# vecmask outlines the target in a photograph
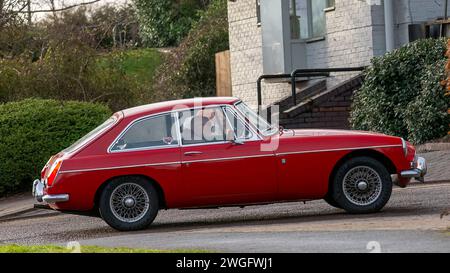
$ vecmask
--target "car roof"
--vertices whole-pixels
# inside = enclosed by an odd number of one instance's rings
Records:
[[[136,118],[147,115],[154,114],[162,112],[166,112],[179,109],[185,109],[200,106],[220,105],[229,104],[233,104],[239,101],[239,98],[229,97],[211,97],[207,98],[196,98],[167,101],[143,105],[127,109],[121,111],[126,119],[130,117]]]

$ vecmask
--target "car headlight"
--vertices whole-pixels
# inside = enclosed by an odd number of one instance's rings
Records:
[[[402,142],[402,146],[404,155],[406,157],[408,154],[408,149],[406,141],[402,138],[401,137]]]

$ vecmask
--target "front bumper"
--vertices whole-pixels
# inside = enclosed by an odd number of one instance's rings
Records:
[[[69,201],[69,195],[67,194],[60,194],[52,195],[44,194],[44,190],[45,186],[43,182],[42,181],[37,179],[33,183],[32,194],[38,202],[55,203],[60,202],[64,202]]]
[[[426,175],[427,171],[427,164],[425,158],[421,157],[417,157],[412,164],[412,165],[410,170],[405,170],[400,173],[400,177],[405,178],[414,178],[419,181],[424,182],[424,176]]]

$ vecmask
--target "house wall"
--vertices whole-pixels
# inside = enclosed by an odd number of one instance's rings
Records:
[[[348,67],[369,65],[372,57],[385,54],[384,8],[381,0],[335,0],[335,10],[326,12],[327,33],[324,40],[316,41],[311,41],[306,44],[306,60],[308,68]],[[228,13],[231,57],[230,59],[233,96],[238,97],[256,109],[257,100],[256,81],[259,76],[263,74],[261,28],[257,26],[256,7],[255,0],[228,1]],[[391,0],[395,2],[396,38],[396,43],[398,47],[408,42],[408,25],[412,22],[422,22],[431,20],[443,15],[444,0]],[[290,94],[290,85],[286,83],[263,84],[263,104],[268,105]],[[340,73],[327,80],[328,86],[333,86],[355,74],[344,74]],[[303,0],[297,0],[297,5],[300,15]]]
[[[419,23],[431,21],[440,17],[444,17],[445,0],[395,0],[395,10],[397,29],[396,42],[397,48],[409,42],[408,25],[412,23]],[[450,4],[447,11],[450,16]]]
[[[257,25],[256,8],[256,0],[240,0],[235,2],[229,1],[228,5],[229,34],[231,59],[230,60],[232,75],[232,90],[233,96],[240,98],[253,108],[257,108],[257,97],[256,82],[259,76],[263,75],[262,50],[262,42],[261,27]],[[264,84],[263,89],[263,99],[264,103],[272,102],[277,100],[289,93],[289,85],[282,83]]]
[[[364,1],[354,0],[335,0],[335,10],[326,12],[326,26],[327,32],[324,40],[312,42],[308,42],[306,46],[307,50],[307,60],[308,68],[350,67],[366,66],[370,64],[370,60],[374,55],[374,46],[372,36],[373,31],[372,26],[371,5]],[[356,74],[354,73],[336,73],[333,77],[328,79],[328,85],[332,86]]]

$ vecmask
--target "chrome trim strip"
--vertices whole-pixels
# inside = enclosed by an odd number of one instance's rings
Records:
[[[210,159],[203,159],[186,161],[166,162],[145,164],[110,167],[99,168],[85,169],[71,170],[61,171],[58,173],[64,174],[69,173],[84,172],[104,170],[110,170],[127,168],[146,167],[166,165],[184,164],[191,163],[213,161],[221,161],[241,159],[250,158],[267,157],[272,156],[279,156],[295,154],[302,154],[324,152],[343,151],[347,150],[351,150],[372,149],[381,148],[402,147],[402,145],[383,145],[381,146],[368,146],[362,147],[344,148],[334,149],[320,150],[316,150],[296,152],[291,152],[270,154],[256,155],[244,156],[230,157]]]
[[[273,154],[266,154],[262,155],[254,155],[246,156],[228,157],[223,158],[207,159],[203,159],[187,161],[183,161],[182,164],[186,164],[202,162],[206,162],[223,161],[236,160],[240,159],[253,158],[267,157],[276,156]]]
[[[155,150],[164,149],[177,148],[181,147],[177,144],[171,144],[173,145],[166,144],[168,145],[155,146],[147,147],[135,148],[123,150],[110,151],[109,154],[122,153],[130,152],[145,151]]]
[[[152,163],[148,164],[132,165],[121,166],[111,167],[105,167],[99,168],[85,169],[69,170],[59,172],[62,174],[70,173],[83,172],[97,171],[106,170],[110,170],[128,168],[148,167],[154,166],[169,165],[181,164],[180,160],[176,162],[172,162]]]
[[[180,132],[180,127],[179,112],[175,112],[174,114],[173,112],[173,115],[175,119],[176,133],[178,141],[179,146],[181,147],[183,145],[182,141],[181,130]]]
[[[275,154],[278,156],[281,155],[300,154],[312,153],[325,152],[341,151],[352,150],[370,149],[385,148],[398,147],[402,147],[402,145],[382,145],[378,146],[371,146],[359,147],[343,148],[331,149],[315,150],[309,151],[291,152],[279,153]]]
[[[237,111],[238,109],[234,106],[235,107],[231,107],[230,105],[225,105],[224,109],[225,108],[230,108],[229,109],[232,115],[238,119],[245,127],[247,129],[252,133],[252,137],[244,141],[255,141],[264,139],[258,134],[258,132],[251,126],[250,122],[248,122],[244,119],[242,117]],[[231,127],[231,128],[235,129],[231,123],[231,122],[225,112],[225,109],[224,110],[224,114],[226,117]]]

